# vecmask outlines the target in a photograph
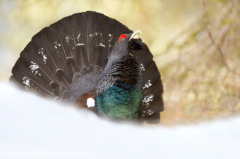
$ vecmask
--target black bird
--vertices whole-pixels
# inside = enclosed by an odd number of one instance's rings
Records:
[[[89,11],[72,15],[64,18],[37,33],[32,39],[21,53],[19,58],[12,69],[12,74],[10,81],[17,83],[26,90],[37,92],[40,96],[49,97],[60,102],[90,109],[100,116],[104,116],[119,121],[127,121],[131,120],[152,123],[159,123],[160,119],[160,113],[164,108],[162,96],[163,92],[163,88],[160,74],[153,59],[152,55],[148,48],[139,37],[141,33],[139,30],[134,33],[125,26],[116,20],[99,13]]]

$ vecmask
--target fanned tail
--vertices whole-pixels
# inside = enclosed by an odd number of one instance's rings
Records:
[[[163,92],[163,87],[161,79],[161,76],[154,61],[153,62],[153,57],[147,46],[145,45],[143,50],[138,52],[137,55],[137,59],[140,64],[143,78],[141,85],[142,87],[143,99],[141,107],[142,113],[142,118],[143,122],[155,124],[160,122],[160,112],[164,110],[164,105],[162,96]]]
[[[82,94],[95,88],[97,78],[106,65],[108,60],[108,57],[114,45],[121,34],[127,34],[133,32],[124,25],[117,21],[99,13],[89,11],[87,12],[79,13],[62,19],[37,33],[21,53],[19,58],[12,69],[13,76],[9,80],[14,82],[18,81],[22,88],[36,92],[46,97],[55,98],[66,98],[74,100]],[[152,60],[153,56],[145,45],[144,49],[137,54],[137,61],[141,64],[143,69],[142,73],[143,77],[142,88],[143,96],[142,110],[143,120],[147,122],[151,122],[159,118],[159,112],[163,110],[163,102],[162,97],[163,89],[159,71],[158,70],[154,61]],[[82,84],[78,85],[79,79],[86,74],[91,74],[85,79],[81,79]],[[82,82],[89,82],[86,84]]]

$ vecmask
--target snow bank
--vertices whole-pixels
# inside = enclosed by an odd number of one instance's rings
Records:
[[[173,158],[182,159],[224,158],[240,158],[240,153],[239,149],[240,143],[240,117],[235,118],[222,121],[218,121],[207,124],[203,124],[186,126],[180,126],[172,128],[165,127],[153,128],[145,128],[137,126],[122,124],[118,124],[102,120],[92,113],[84,110],[76,110],[75,108],[66,106],[60,106],[51,102],[42,99],[34,95],[20,91],[8,85],[0,84],[0,95],[1,99],[0,108],[0,158],[79,158],[106,159],[149,158],[159,158],[168,159]]]

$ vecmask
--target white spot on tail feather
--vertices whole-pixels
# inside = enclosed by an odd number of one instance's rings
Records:
[[[85,45],[83,43],[77,43],[76,46],[78,46]]]
[[[51,85],[54,81],[51,81],[49,84],[50,87]]]
[[[100,40],[99,37],[100,35],[101,40],[101,42],[100,43],[95,45],[97,48],[97,46],[106,47],[103,43],[104,40],[103,37],[102,33],[98,32],[96,32],[92,34],[89,34],[90,37],[94,37],[92,36],[97,37],[98,37],[97,40],[98,42]],[[110,35],[110,34],[109,33],[109,35]]]
[[[140,72],[146,71],[145,70],[144,65],[142,64],[140,64]]]
[[[77,40],[79,41],[81,34],[80,32],[77,36]]]
[[[147,107],[148,107],[150,102],[153,101],[153,97],[155,96],[152,95],[147,95],[147,97],[146,95],[142,101],[143,104]]]
[[[151,110],[146,110],[148,111],[143,111],[143,113],[145,113],[147,115],[152,115],[153,113],[153,111]],[[145,116],[145,115],[144,114],[144,116]]]
[[[90,107],[95,107],[95,100],[92,98],[88,98],[87,101],[87,106]]]
[[[23,79],[23,84],[25,84],[25,89],[28,90],[29,90],[30,86],[30,79],[25,76],[26,77],[23,77],[22,81]]]
[[[152,86],[151,82],[150,84],[151,80],[147,80],[149,81],[144,85],[146,86],[142,87],[142,89],[146,89],[150,87],[151,86]]]
[[[56,40],[54,43],[53,41],[53,44],[55,48],[56,49],[62,45],[58,43],[57,42]]]
[[[42,48],[40,48],[38,52],[38,55],[39,53],[42,57],[45,65],[46,64],[47,56],[46,58],[46,54],[45,56],[43,52],[45,50]]]
[[[29,67],[34,75],[38,75],[41,76],[41,75],[38,71],[37,69],[39,69],[39,67],[35,62],[31,61],[31,65]]]
[[[98,46],[106,47],[104,46],[106,45],[102,44],[102,41]]]
[[[54,102],[56,102],[59,97],[57,95],[54,99]]]
[[[109,34],[108,39],[108,44],[109,48],[112,46],[111,43],[113,39],[113,38],[112,34]]]
[[[65,40],[67,43],[68,45],[71,38],[69,37],[71,36],[66,35],[65,36]]]

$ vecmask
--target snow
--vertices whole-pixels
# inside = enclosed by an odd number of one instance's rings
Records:
[[[87,106],[90,107],[94,107],[95,105],[95,100],[92,98],[88,98],[87,101]]]
[[[19,158],[23,159],[28,158],[85,158],[94,159],[98,158],[111,159],[119,159],[138,158],[142,159],[151,158],[176,159],[176,158],[187,159],[215,159],[224,159],[228,158],[235,159],[239,158],[240,154],[239,148],[240,142],[240,117],[193,125],[170,127],[163,127],[149,128],[127,124],[119,124],[100,119],[94,114],[86,110],[79,110],[69,106],[62,106],[43,99],[29,93],[20,91],[8,85],[0,84],[0,95],[1,99],[0,108],[0,158],[11,158],[7,155],[18,156],[13,158]]]

